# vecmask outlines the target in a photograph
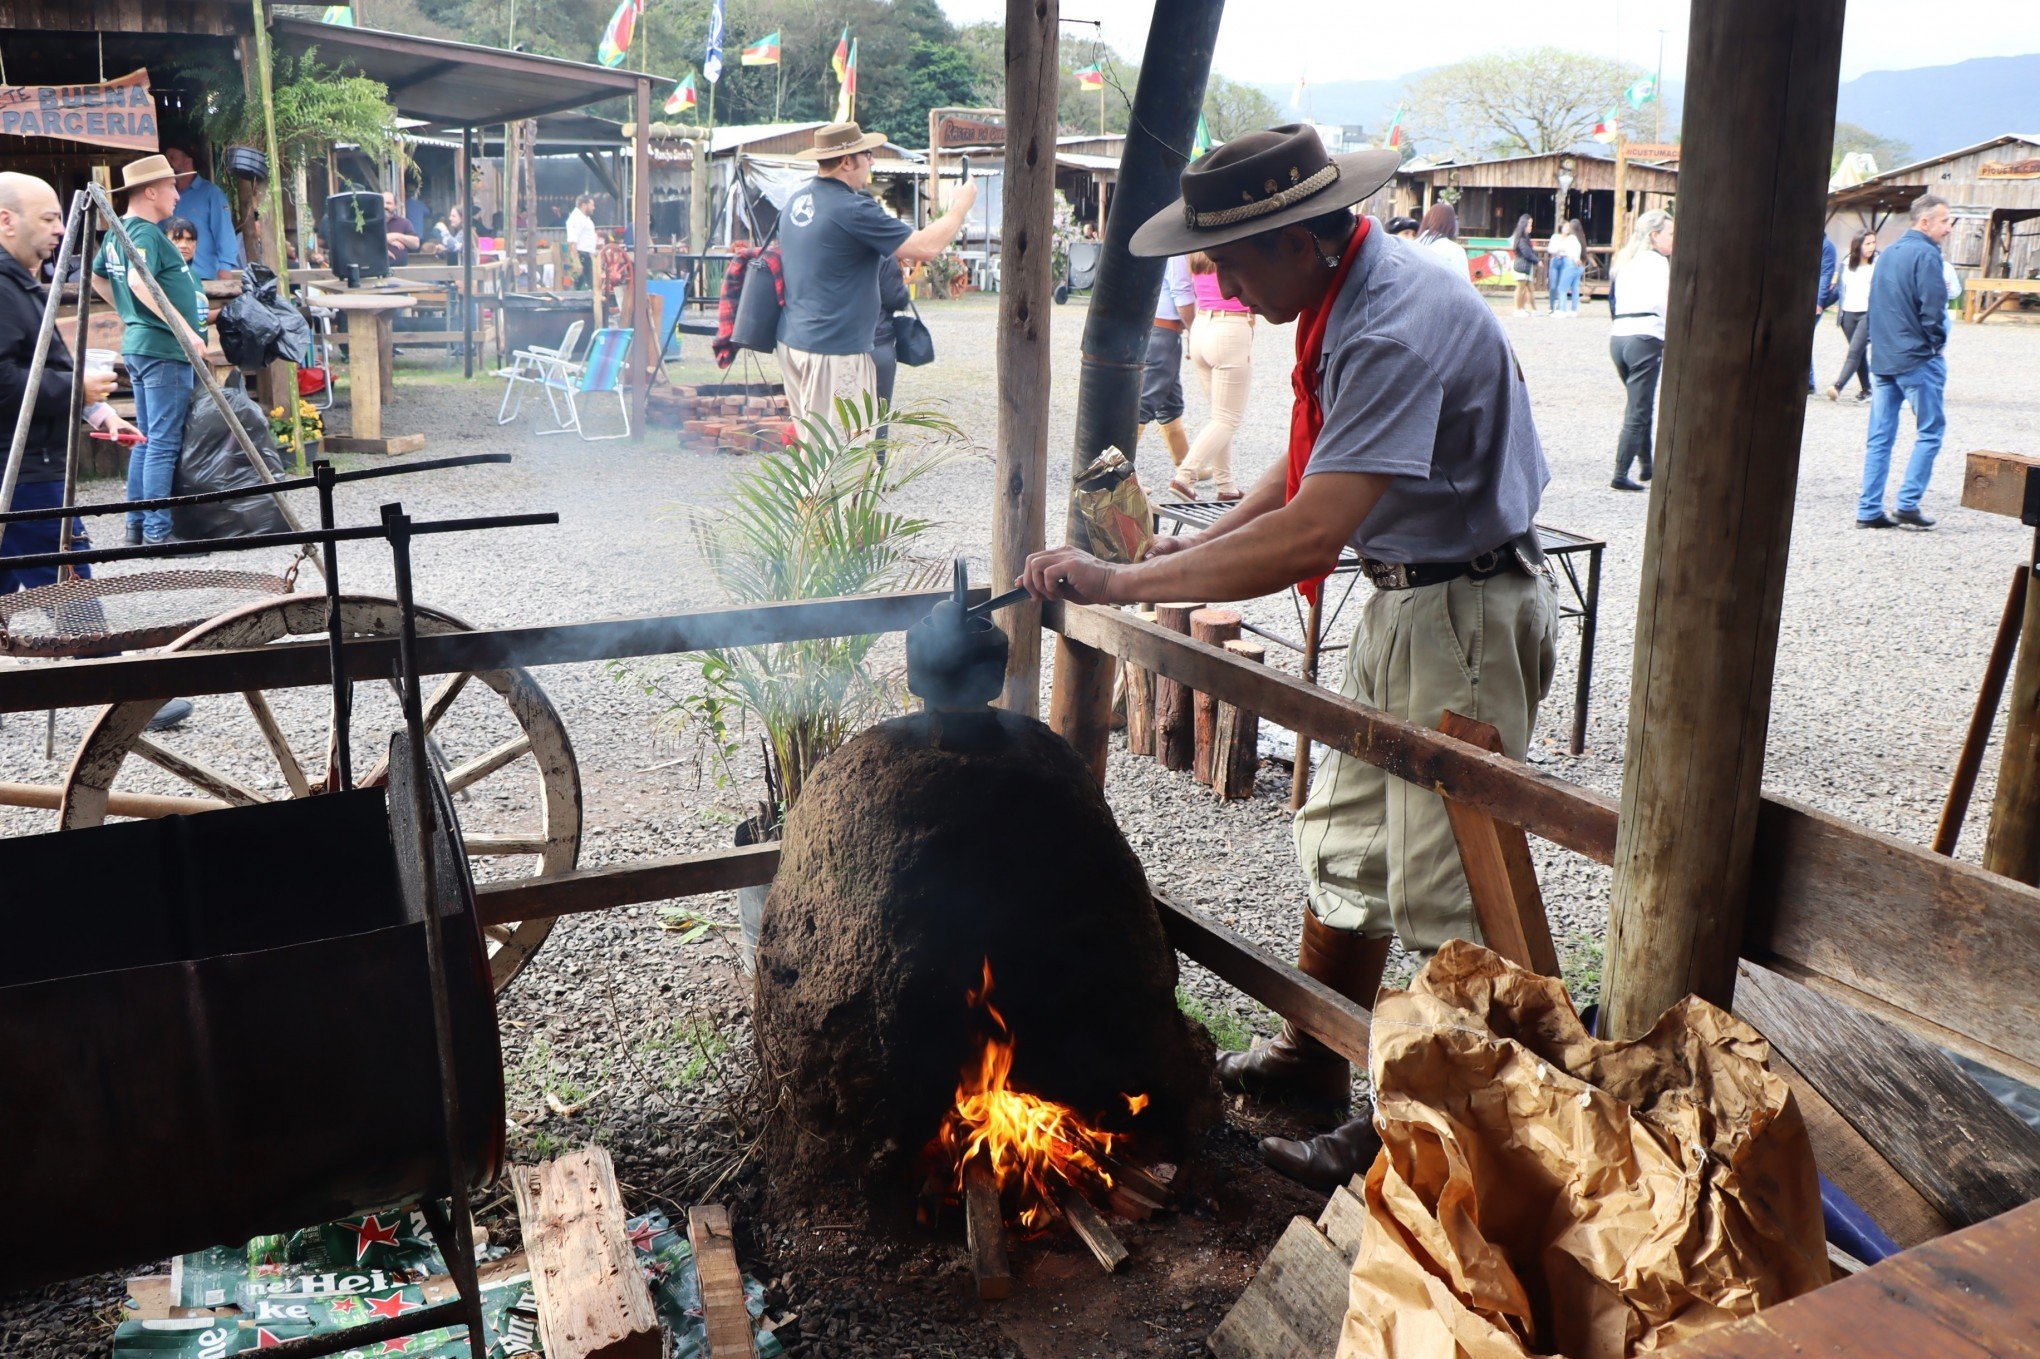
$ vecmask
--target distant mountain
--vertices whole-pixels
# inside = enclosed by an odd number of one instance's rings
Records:
[[[1840,85],[1836,119],[1909,144],[1915,160],[1978,143],[2005,132],[2040,133],[2040,53],[2015,56],[1976,58],[1950,65],[1868,73]],[[1415,71],[1396,79],[1336,81],[1310,85],[1308,103],[1316,122],[1361,125],[1370,138],[1389,121],[1410,84],[1427,72]],[[1681,117],[1684,91],[1681,80],[1668,71],[1663,90],[1663,121],[1667,140],[1675,136]],[[1300,116],[1289,104],[1294,85],[1260,84],[1285,117]],[[1639,135],[1649,136],[1651,109],[1631,116]]]
[[[1951,65],[1867,73],[1840,86],[1837,119],[1909,144],[1915,161],[1985,141],[2005,132],[2040,134],[2040,52],[2026,55],[1976,58]]]

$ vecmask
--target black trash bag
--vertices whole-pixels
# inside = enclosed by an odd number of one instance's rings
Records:
[[[186,422],[183,445],[175,474],[173,494],[181,496],[253,486],[261,483],[231,431],[217,403],[202,391],[195,394]],[[215,539],[291,531],[273,498],[265,495],[173,509],[174,536],[185,539]],[[255,444],[272,476],[282,478],[283,464],[260,406],[238,385],[225,388],[229,408]]]
[[[309,364],[312,353],[312,333],[308,322],[298,310],[279,299],[274,272],[257,264],[243,268],[243,292],[223,306],[216,326],[222,350],[229,362],[242,369],[253,369],[281,359],[302,365]]]

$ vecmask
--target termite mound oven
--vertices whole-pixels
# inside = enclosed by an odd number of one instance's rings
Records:
[[[868,729],[818,767],[786,822],[779,868],[763,914],[753,1023],[771,1109],[764,1146],[774,1191],[792,1201],[867,1210],[874,1226],[913,1210],[932,1136],[943,1126],[991,1039],[1009,1044],[1011,1086],[1061,1104],[1148,1154],[1178,1158],[1219,1115],[1211,1039],[1176,1006],[1178,971],[1142,866],[1076,751],[1040,722],[985,706],[1000,688],[1006,640],[981,613],[966,613],[960,593],[908,633],[909,686],[929,708]],[[988,969],[998,1018],[984,1003]]]

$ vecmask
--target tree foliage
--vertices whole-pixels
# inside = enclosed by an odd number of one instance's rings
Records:
[[[1648,73],[1641,68],[1599,56],[1541,46],[1527,51],[1483,55],[1434,70],[1411,84],[1408,121],[1414,136],[1423,139],[1428,149],[1453,150],[1482,155],[1540,154],[1567,149],[1589,136],[1596,123],[1629,86]]]
[[[1203,108],[1207,128],[1214,142],[1222,142],[1250,132],[1274,126],[1285,121],[1274,100],[1257,88],[1214,74],[1210,77]]]
[[[1888,170],[1908,163],[1913,156],[1910,144],[1894,138],[1882,136],[1855,124],[1839,122],[1835,125],[1830,170],[1838,169],[1844,156],[1857,151],[1869,152],[1873,156],[1880,171]]]

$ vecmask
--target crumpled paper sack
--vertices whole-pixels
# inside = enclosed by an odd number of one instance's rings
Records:
[[[1525,1359],[1533,1354],[1602,1359],[1657,1352],[1708,1328],[1802,1294],[1829,1281],[1816,1171],[1804,1124],[1784,1081],[1766,1069],[1770,1046],[1753,1028],[1691,996],[1635,1043],[1600,1042],[1587,1034],[1559,981],[1519,969],[1477,945],[1455,940],[1433,957],[1404,992],[1383,992],[1373,1018],[1370,1063],[1384,1148],[1365,1178],[1367,1221],[1354,1269],[1338,1359]]]
[[[1104,561],[1131,565],[1144,559],[1153,540],[1154,512],[1135,476],[1132,461],[1116,447],[1108,447],[1076,476],[1073,500],[1078,515],[1072,542]]]

